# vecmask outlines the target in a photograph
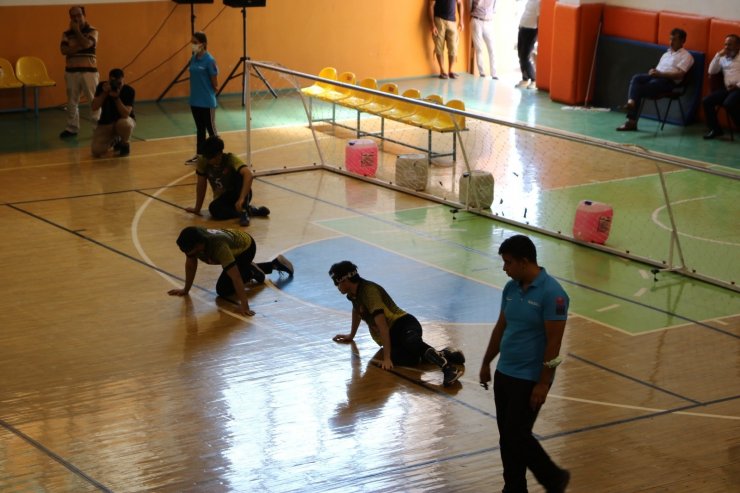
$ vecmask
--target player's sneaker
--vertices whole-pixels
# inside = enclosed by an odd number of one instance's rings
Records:
[[[198,155],[195,155],[189,159],[184,161],[184,164],[187,165],[196,165],[198,161]]]
[[[464,373],[463,369],[451,364],[449,364],[442,368],[443,376],[443,386],[447,387],[452,385],[459,380],[459,379]]]
[[[465,357],[462,351],[456,348],[448,348],[450,347],[442,349],[441,354],[446,358],[448,362],[455,364],[462,365],[465,363]]]
[[[428,348],[424,354],[424,360],[434,364],[442,368],[446,367],[449,364],[442,352],[438,351],[433,348]]]
[[[252,279],[258,284],[263,284],[265,280],[266,276],[265,274],[260,268],[257,264],[253,263],[251,265],[251,269]]]
[[[250,205],[249,208],[249,214],[254,217],[265,217],[269,216],[270,212],[270,209],[265,206],[263,206],[255,207]]]
[[[120,142],[118,149],[118,154],[120,157],[124,157],[130,155],[130,144],[126,143],[127,144],[121,143]]]
[[[294,269],[292,263],[286,258],[282,255],[278,255],[272,262],[274,268],[280,272],[286,272],[292,277],[294,273]]]
[[[249,213],[245,210],[244,210],[240,213],[239,220],[239,225],[243,227],[245,227],[249,226],[250,222]]]

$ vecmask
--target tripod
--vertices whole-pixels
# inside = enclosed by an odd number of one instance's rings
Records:
[[[243,51],[242,55],[230,73],[217,92],[217,96],[221,94],[228,82],[234,78],[242,76],[242,91],[241,104],[245,107],[246,75],[248,74],[259,78],[269,91],[274,98],[277,98],[277,94],[262,74],[258,67],[253,66],[254,74],[250,73],[247,66],[246,61],[251,59],[246,55],[247,51],[246,7],[241,7],[242,21],[242,27],[243,41],[242,45]],[[241,73],[235,73],[241,68]]]
[[[189,77],[182,79],[179,78],[189,69],[190,60],[188,60],[180,71],[155,101],[159,102],[173,86],[179,83],[189,80]],[[196,17],[194,11],[194,2],[190,3],[191,17],[191,37],[195,31],[195,23]]]

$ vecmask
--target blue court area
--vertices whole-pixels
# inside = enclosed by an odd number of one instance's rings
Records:
[[[339,237],[308,244],[289,251],[285,254],[294,264],[300,283],[287,283],[281,287],[284,292],[305,302],[336,310],[351,312],[351,305],[333,284],[328,274],[330,266],[337,261],[349,260],[358,265],[360,275],[383,286],[400,307],[423,321],[458,323],[494,323],[498,316],[501,299],[501,290],[474,280],[452,273],[347,237]]]

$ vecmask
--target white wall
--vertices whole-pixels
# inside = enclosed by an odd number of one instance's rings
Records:
[[[594,3],[602,3],[610,5],[646,10],[659,11],[663,10],[668,11],[695,14],[710,17],[715,17],[730,20],[736,20],[740,21],[740,0],[558,0],[559,3],[565,3],[575,5]]]

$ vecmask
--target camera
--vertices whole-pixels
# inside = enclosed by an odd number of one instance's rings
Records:
[[[122,81],[118,79],[113,79],[108,82],[112,91],[119,91],[122,85]]]

